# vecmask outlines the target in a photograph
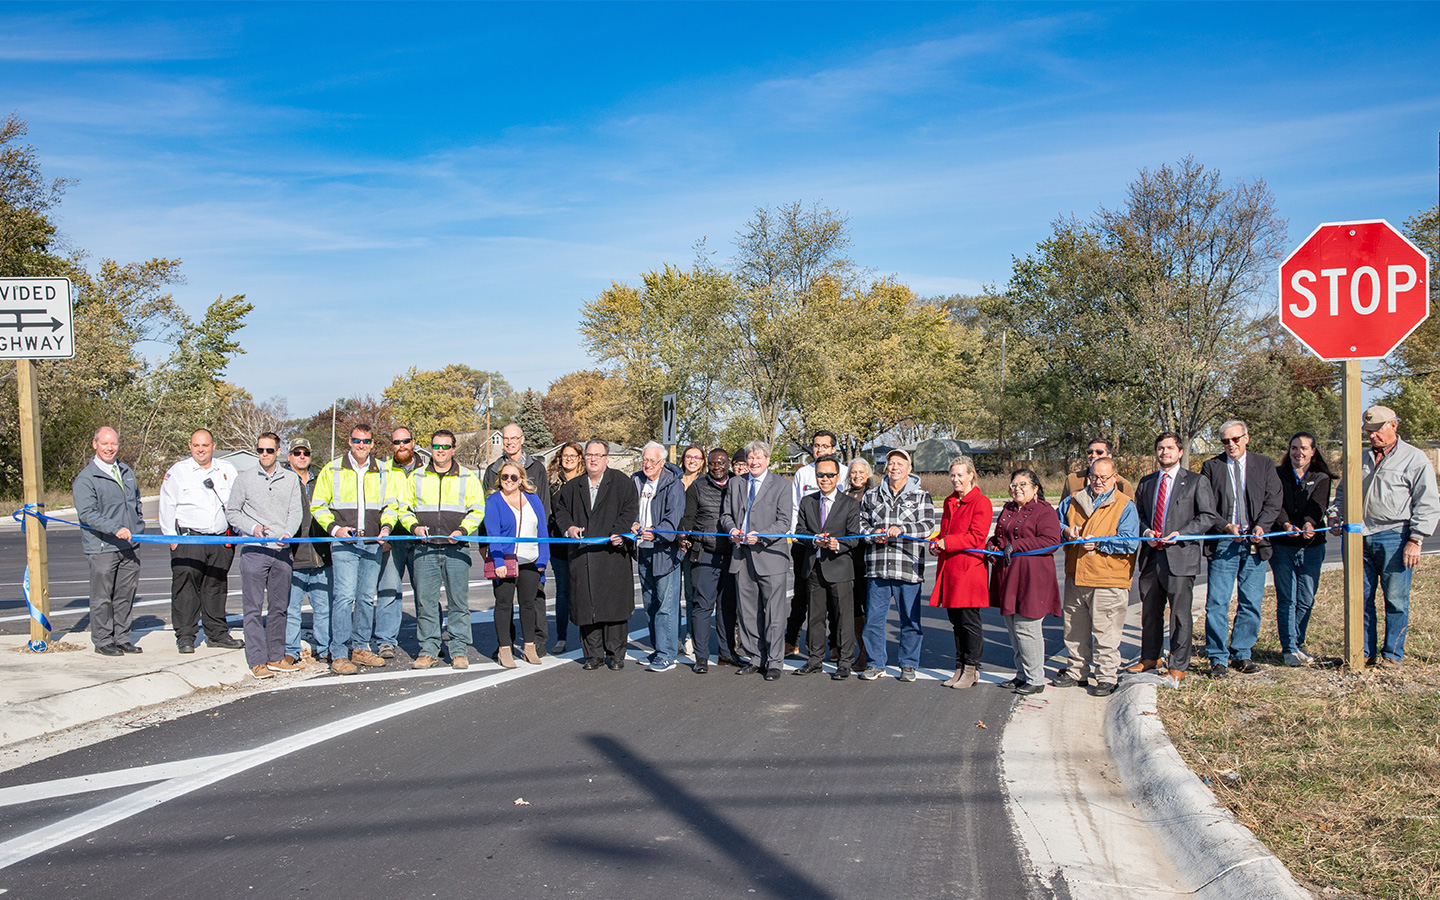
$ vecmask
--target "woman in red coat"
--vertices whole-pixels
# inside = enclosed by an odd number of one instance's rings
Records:
[[[945,608],[951,622],[956,645],[956,673],[944,685],[959,689],[972,687],[977,682],[983,651],[983,631],[979,610],[989,605],[985,560],[983,554],[968,551],[983,549],[993,518],[993,503],[976,485],[976,471],[970,457],[960,456],[949,465],[949,478],[954,491],[944,502],[939,536],[930,551],[939,558],[930,606]]]
[[[1044,644],[1042,621],[1046,615],[1061,616],[1062,608],[1054,560],[1054,551],[1032,556],[1012,555],[1058,545],[1063,541],[1057,512],[1044,500],[1040,480],[1030,468],[1012,471],[1010,490],[1012,499],[1003,508],[987,547],[1004,552],[1004,557],[992,557],[990,605],[1000,609],[1010,634],[1015,657],[1016,676],[1000,685],[1022,695],[1037,694],[1044,690]]]

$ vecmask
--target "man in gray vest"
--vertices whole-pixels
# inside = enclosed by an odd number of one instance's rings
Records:
[[[76,477],[72,485],[72,494],[79,522],[87,528],[81,532],[82,548],[90,567],[90,629],[95,652],[112,657],[143,652],[131,640],[132,607],[138,583],[140,564],[132,536],[145,532],[140,494],[134,473],[128,465],[118,461],[119,435],[113,427],[101,426],[91,439],[95,455]]]

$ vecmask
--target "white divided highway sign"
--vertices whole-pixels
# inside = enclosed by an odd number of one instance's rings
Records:
[[[31,278],[0,278],[0,359],[68,359],[74,356],[71,284],[67,277],[35,277]]]

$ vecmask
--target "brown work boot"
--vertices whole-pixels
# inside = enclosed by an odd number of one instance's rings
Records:
[[[288,656],[274,662],[268,662],[266,667],[273,672],[288,672],[293,671],[299,668],[295,663],[291,662]]]
[[[343,657],[333,659],[330,665],[332,673],[339,676],[352,675],[359,672],[359,668],[349,660]]]
[[[469,665],[468,655],[461,654],[463,655],[453,656],[451,663],[452,668],[461,670],[468,669]]]
[[[423,653],[413,660],[412,665],[412,669],[428,669],[436,666],[440,661],[434,657]]]
[[[1159,664],[1159,660],[1152,660],[1142,659],[1138,662],[1130,667],[1125,671],[1132,673],[1140,673],[1156,669]]]
[[[275,676],[264,664],[258,664],[250,669],[252,675],[258,680],[268,679]]]
[[[512,669],[517,667],[514,661],[512,649],[510,646],[503,646],[498,649],[496,659],[497,663],[503,667]]]
[[[351,661],[360,665],[371,667],[383,667],[387,664],[386,660],[367,649],[353,650],[351,656]]]

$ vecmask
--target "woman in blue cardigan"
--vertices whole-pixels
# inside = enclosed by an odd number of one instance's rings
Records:
[[[492,582],[495,596],[494,621],[499,648],[495,660],[507,669],[516,667],[513,656],[514,632],[513,610],[518,598],[523,646],[523,658],[529,663],[539,665],[546,646],[546,611],[540,589],[549,560],[549,544],[532,540],[507,542],[491,541],[486,552],[494,570]],[[548,526],[543,505],[520,463],[507,459],[498,472],[498,488],[486,500],[484,523],[487,535],[494,537],[525,538],[548,537]]]

